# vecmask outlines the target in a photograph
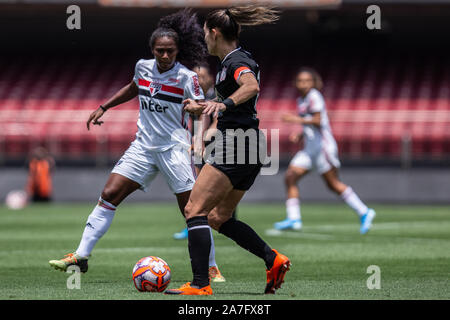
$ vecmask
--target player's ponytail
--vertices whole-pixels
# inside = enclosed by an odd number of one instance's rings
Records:
[[[279,18],[279,12],[269,7],[250,5],[249,6],[235,7],[224,9],[214,10],[207,15],[205,23],[209,29],[218,28],[226,40],[231,41],[239,39],[239,34],[241,30],[241,26],[251,26],[272,23],[276,22]]]
[[[202,28],[198,21],[196,14],[190,9],[184,9],[172,14],[164,17],[159,20],[157,29],[153,33],[150,38],[150,47],[154,46],[156,39],[166,36],[172,38],[176,42],[178,50],[177,60],[190,69],[196,65],[205,61],[208,55],[208,54],[204,40],[204,33]]]

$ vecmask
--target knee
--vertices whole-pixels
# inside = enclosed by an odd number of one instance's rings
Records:
[[[184,216],[186,220],[187,220],[193,217],[193,215],[192,204],[188,202],[184,208],[183,213]]]
[[[335,181],[331,182],[327,181],[326,184],[329,190],[339,195],[340,194],[345,190],[345,185],[338,181]]]
[[[119,189],[114,186],[106,186],[103,190],[101,194],[102,199],[111,203],[115,202],[115,200],[117,197],[119,193]]]
[[[186,220],[190,220],[189,219],[197,216],[208,215],[208,212],[206,212],[203,210],[198,210],[198,207],[195,207],[192,202],[189,201],[186,205],[184,209],[184,216]]]
[[[298,180],[298,176],[292,171],[288,169],[285,175],[285,184],[289,186],[291,185],[295,185],[296,184]]]
[[[210,213],[208,216],[208,223],[210,226],[212,228],[218,232],[221,226],[227,219],[225,219],[214,213]]]

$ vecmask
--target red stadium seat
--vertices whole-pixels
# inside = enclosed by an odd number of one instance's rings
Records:
[[[324,78],[324,93],[333,131],[339,144],[340,152],[354,157],[371,156],[377,157],[400,156],[403,138],[411,134],[413,156],[428,156],[436,157],[449,155],[450,125],[450,77],[448,61],[428,58],[419,63],[413,59],[374,55],[366,57],[332,57],[319,54],[311,59]],[[54,139],[53,148],[64,156],[83,157],[87,155],[96,156],[105,152],[112,157],[120,156],[134,138],[139,107],[138,99],[134,99],[105,114],[105,125],[87,131],[85,124],[89,113],[129,82],[133,75],[134,59],[118,56],[100,57],[96,54],[82,59],[76,56],[56,59],[44,58],[19,58],[1,62],[0,83],[0,140],[4,141],[6,156],[14,157],[26,154],[33,145]],[[301,127],[283,123],[280,116],[284,113],[296,113],[296,100],[298,93],[293,84],[296,70],[289,59],[273,62],[273,56],[262,57],[261,93],[257,107],[262,129],[279,129],[281,153],[292,154],[300,147],[288,142],[289,133]]]

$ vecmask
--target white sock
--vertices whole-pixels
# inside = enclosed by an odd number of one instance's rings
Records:
[[[98,241],[105,233],[109,228],[112,222],[115,212],[116,208],[117,207],[100,198],[97,205],[89,216],[87,220],[86,226],[83,233],[81,241],[78,248],[76,252],[78,255],[86,257],[90,255],[94,247]]]
[[[348,205],[361,217],[362,216],[367,212],[368,208],[360,199],[357,194],[353,191],[351,187],[347,187],[344,191],[340,196],[346,203]]]
[[[209,257],[209,267],[216,266],[215,255],[215,248],[214,241],[211,228],[210,229],[211,245]]]
[[[297,220],[301,219],[300,202],[301,201],[297,198],[291,198],[286,201],[286,204],[287,218],[291,220]]]

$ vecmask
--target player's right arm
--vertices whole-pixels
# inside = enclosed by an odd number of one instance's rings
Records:
[[[87,121],[87,129],[90,130],[90,124],[96,125],[100,125],[104,122],[99,120],[107,110],[111,108],[126,102],[130,100],[138,95],[138,87],[133,79],[129,84],[122,88],[116,93],[112,97],[99,107],[95,111],[91,113]]]
[[[205,132],[204,137],[204,141],[211,141],[213,136],[215,135],[217,128],[218,118],[216,117],[214,117],[212,122],[210,122],[210,124]],[[210,116],[206,116],[205,114],[205,117],[210,118]]]
[[[319,112],[314,112],[311,118],[305,118],[297,115],[287,114],[282,115],[281,119],[285,122],[291,123],[295,123],[305,125],[314,125],[318,127],[322,126],[321,125],[321,113]]]
[[[289,137],[289,141],[293,143],[299,143],[303,136],[303,132],[292,132]]]

